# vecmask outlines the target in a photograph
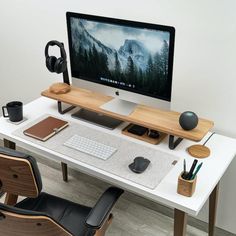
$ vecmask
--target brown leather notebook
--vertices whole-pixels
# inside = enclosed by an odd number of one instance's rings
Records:
[[[69,125],[67,121],[62,120],[51,116],[48,117],[34,125],[27,129],[23,131],[24,134],[31,137],[38,139],[42,141],[46,141],[47,140]]]

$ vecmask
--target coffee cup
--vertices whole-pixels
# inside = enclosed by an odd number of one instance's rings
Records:
[[[2,108],[3,116],[7,118],[12,122],[18,122],[22,120],[23,120],[23,103],[19,101],[14,101],[7,103],[5,107],[4,105]]]

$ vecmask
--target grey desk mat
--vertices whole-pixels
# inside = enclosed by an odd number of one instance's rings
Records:
[[[151,189],[155,188],[173,167],[173,161],[178,161],[179,158],[161,151],[138,144],[132,142],[113,135],[101,132],[92,128],[87,127],[74,122],[69,122],[69,126],[45,142],[40,141],[24,135],[23,131],[33,125],[50,115],[45,115],[23,127],[15,131],[13,134],[24,139],[40,145],[49,149],[63,154],[80,161],[93,166],[110,173],[146,187]],[[105,160],[100,159],[78,151],[67,147],[63,143],[73,136],[73,135],[77,134],[116,148],[118,150],[109,159]],[[142,156],[149,159],[151,162],[147,169],[141,174],[132,173],[128,166],[136,156]]]

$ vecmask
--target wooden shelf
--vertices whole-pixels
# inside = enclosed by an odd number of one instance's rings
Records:
[[[125,121],[136,124],[165,133],[167,134],[194,141],[200,141],[214,125],[213,121],[208,120],[199,118],[199,122],[197,127],[190,131],[186,131],[181,128],[179,124],[179,119],[180,113],[172,111],[166,111],[142,105],[138,105],[134,111],[128,116],[124,116],[101,109],[100,106],[109,101],[113,99],[112,97],[97,93],[92,91],[71,86],[70,92],[63,94],[54,94],[47,90],[43,91],[41,95],[55,100],[76,106],[82,107],[87,109],[93,111],[100,113]]]

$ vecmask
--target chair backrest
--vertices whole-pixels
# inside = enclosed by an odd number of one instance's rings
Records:
[[[5,192],[9,194],[18,195],[28,197],[33,197],[33,198],[38,196],[42,189],[42,183],[40,173],[38,168],[37,163],[34,158],[28,155],[11,149],[0,147],[0,189]]]
[[[6,205],[0,203],[0,236],[33,236],[31,235],[40,236],[73,236],[73,235],[47,215],[43,215],[37,212],[25,210],[13,207]]]

